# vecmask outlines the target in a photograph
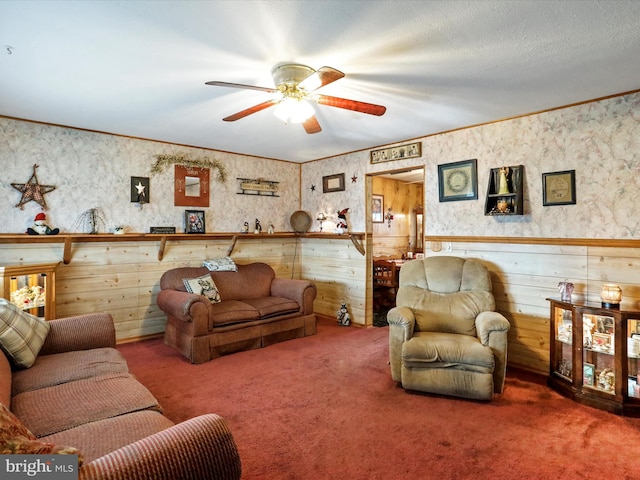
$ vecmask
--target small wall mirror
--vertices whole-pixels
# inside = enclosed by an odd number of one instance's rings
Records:
[[[416,244],[415,251],[419,253],[423,253],[424,226],[423,225],[423,208],[420,206],[413,209],[416,217]]]
[[[175,165],[174,176],[174,205],[179,206],[209,207],[209,178],[210,170],[207,168],[191,167],[179,165]]]
[[[185,196],[192,197],[200,197],[201,192],[200,185],[200,178],[196,177],[186,176],[185,179]]]

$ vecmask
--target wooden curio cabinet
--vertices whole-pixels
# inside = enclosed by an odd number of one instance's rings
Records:
[[[640,312],[603,308],[599,306],[584,304],[575,304],[547,298],[550,302],[551,335],[550,340],[550,372],[548,382],[551,388],[578,402],[618,414],[633,416],[640,416],[640,385],[638,381],[638,371],[640,364]]]
[[[0,266],[0,293],[2,297],[12,302],[28,313],[50,320],[55,319],[55,270],[59,263],[50,263],[48,264],[29,264]]]

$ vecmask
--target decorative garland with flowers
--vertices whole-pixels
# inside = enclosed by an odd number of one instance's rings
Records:
[[[218,172],[216,179],[220,183],[225,184],[227,174],[224,165],[217,160],[206,157],[202,157],[192,158],[189,154],[181,153],[176,154],[161,154],[155,155],[156,161],[151,168],[151,173],[154,174],[162,173],[168,165],[176,164],[200,168],[208,168],[217,170]]]

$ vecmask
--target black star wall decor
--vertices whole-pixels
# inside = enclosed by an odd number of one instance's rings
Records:
[[[21,192],[22,196],[18,204],[14,205],[24,211],[24,205],[30,201],[34,201],[40,205],[44,211],[47,207],[44,195],[56,189],[58,187],[51,185],[43,185],[39,184],[36,172],[36,169],[40,166],[34,164],[33,169],[33,173],[27,182],[22,184],[18,183],[11,183],[12,187]]]

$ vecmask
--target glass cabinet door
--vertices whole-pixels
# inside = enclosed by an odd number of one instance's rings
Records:
[[[55,270],[59,263],[26,265],[0,265],[0,296],[10,301],[23,310],[33,315],[50,320],[55,319]]]
[[[627,349],[627,358],[628,392],[628,397],[633,398],[640,399],[640,384],[638,381],[638,371],[640,367],[640,316],[627,319],[627,333],[626,337]]]
[[[563,308],[558,305],[554,305],[552,309],[554,334],[554,338],[552,347],[553,351],[551,357],[552,364],[551,367],[553,373],[570,382],[573,380],[573,354],[572,350],[573,338],[573,317],[572,310],[568,308]]]
[[[583,356],[582,360],[583,376],[583,388],[611,395],[616,395],[616,376],[620,372],[616,372],[615,351],[616,317],[597,313],[591,313],[581,312],[582,328]]]

